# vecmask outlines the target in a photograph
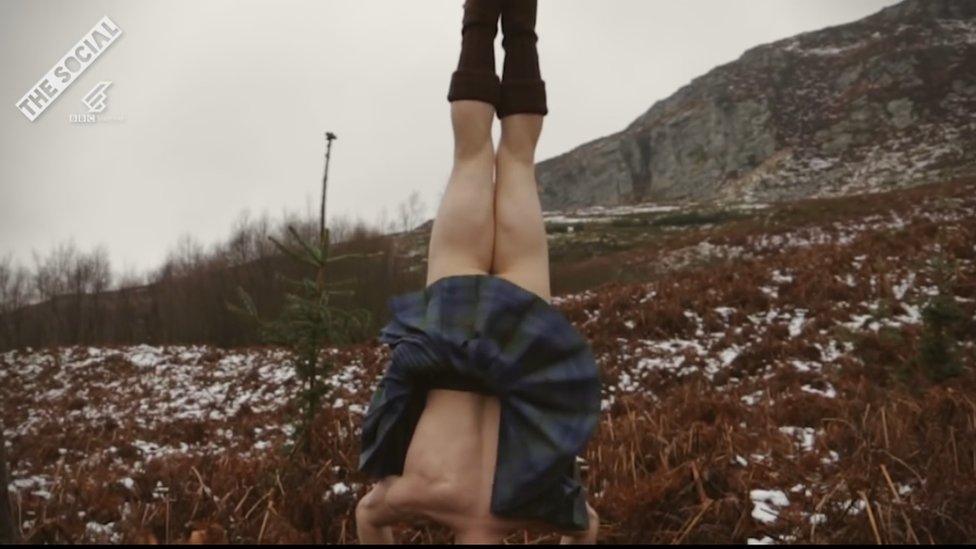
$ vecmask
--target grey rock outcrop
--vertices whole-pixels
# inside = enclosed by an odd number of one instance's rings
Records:
[[[854,192],[929,181],[934,178],[976,173],[976,0],[908,0],[859,21],[804,34],[751,49],[734,62],[715,68],[657,103],[623,130],[538,164],[537,172],[544,209],[551,210],[597,205],[608,206],[657,200],[779,200]]]

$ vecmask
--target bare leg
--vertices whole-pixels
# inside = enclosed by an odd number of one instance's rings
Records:
[[[548,247],[535,176],[535,150],[542,128],[543,116],[536,114],[513,114],[502,119],[502,132],[496,160],[495,225],[495,240],[493,266],[495,274],[533,292],[548,301],[550,296],[549,264]]]
[[[493,265],[495,274],[533,292],[548,301],[550,297],[549,262],[547,241],[535,176],[535,149],[541,133],[543,116],[535,114],[515,114],[502,118],[502,134],[496,158],[496,191],[495,200],[496,232]],[[589,527],[586,531],[563,534],[560,544],[596,544],[599,527],[599,518],[595,510],[588,503]]]
[[[472,100],[461,100],[450,103],[455,144],[454,163],[450,178],[435,219],[429,247],[427,285],[447,276],[469,274],[487,274],[491,269],[494,229],[493,185],[494,157],[491,128],[494,117],[494,108],[491,104]]]

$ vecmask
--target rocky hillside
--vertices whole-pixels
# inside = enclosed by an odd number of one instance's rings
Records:
[[[972,0],[907,0],[857,22],[808,33],[751,49],[736,61],[716,68],[656,104],[621,132],[587,143],[565,154],[540,163],[538,173],[544,208],[551,210],[598,205],[620,205],[654,200],[776,200],[847,194],[976,172],[976,3]]]

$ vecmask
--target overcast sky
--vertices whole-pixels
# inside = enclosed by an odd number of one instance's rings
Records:
[[[233,220],[246,208],[252,213],[314,210],[323,169],[324,130],[338,133],[330,176],[329,215],[346,214],[373,221],[384,207],[390,212],[415,189],[421,193],[431,215],[449,171],[451,149],[446,88],[459,53],[462,0],[70,0],[0,0],[0,256],[11,252],[22,264],[30,265],[32,249],[43,253],[71,237],[83,250],[104,243],[117,271],[126,266],[144,270],[157,266],[182,233],[189,233],[207,245],[227,237]],[[657,101],[717,65],[734,60],[748,48],[803,32],[856,20],[895,2],[886,0],[541,0],[539,8],[540,58],[549,93],[550,112],[540,146],[540,159],[560,154],[584,142],[620,130]],[[14,105],[105,14],[121,28],[124,34],[33,123]],[[69,114],[87,112],[81,100],[99,81],[111,80],[105,114],[125,121],[81,126],[69,123]]]

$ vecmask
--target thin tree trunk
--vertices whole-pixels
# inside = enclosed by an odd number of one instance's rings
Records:
[[[2,426],[0,426],[0,544],[11,544],[18,541],[17,529],[14,524],[9,495],[8,488],[10,481],[7,468],[7,463],[5,445]]]

